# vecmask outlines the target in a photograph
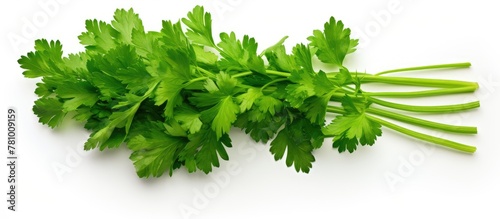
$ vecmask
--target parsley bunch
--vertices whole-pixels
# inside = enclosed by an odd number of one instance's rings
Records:
[[[358,40],[351,38],[349,29],[332,17],[324,26],[324,30],[314,30],[307,45],[298,44],[288,53],[283,43],[287,37],[259,53],[256,40],[246,35],[239,37],[234,33],[220,33],[216,39],[212,32],[211,14],[198,5],[179,22],[163,21],[161,31],[145,31],[138,15],[131,10],[117,10],[111,23],[94,20],[86,20],[86,31],[79,36],[81,44],[85,46],[85,52],[64,56],[60,41],[36,40],[34,51],[18,59],[26,78],[41,78],[35,91],[39,98],[32,109],[41,122],[55,129],[67,116],[83,123],[85,128],[92,132],[84,146],[86,150],[116,148],[125,143],[132,152],[130,157],[140,177],[158,177],[167,171],[172,176],[173,170],[184,166],[190,173],[199,170],[208,173],[220,164],[220,159],[228,160],[227,148],[232,147],[229,131],[233,126],[240,128],[258,142],[270,142],[270,151],[276,160],[284,158],[287,166],[294,166],[296,171],[309,172],[314,160],[313,151],[321,147],[325,138],[333,138],[333,147],[340,152],[354,152],[358,146],[373,145],[382,132],[382,126],[412,137],[461,151],[473,153],[475,147],[417,132],[388,121],[384,118],[443,131],[471,134],[476,133],[476,127],[458,126],[438,123],[403,114],[403,111],[430,113],[450,113],[479,107],[479,102],[438,106],[413,106],[380,99],[380,97],[410,98],[473,92],[478,88],[478,83],[450,80],[384,76],[390,73],[419,70],[469,67],[470,63],[462,63],[405,68],[370,74],[350,71],[343,64],[345,57],[356,50]],[[421,91],[403,92],[367,92],[362,89],[364,83],[375,83],[430,87]],[[312,63],[315,58],[332,67],[333,71],[318,70]],[[326,114],[336,115],[332,121],[326,121]]]

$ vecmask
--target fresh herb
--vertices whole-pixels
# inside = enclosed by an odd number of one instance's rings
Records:
[[[360,146],[373,145],[385,127],[418,139],[472,154],[475,147],[417,132],[388,121],[384,118],[438,130],[475,135],[477,128],[436,123],[403,114],[402,110],[429,113],[451,113],[479,107],[479,102],[439,106],[415,106],[396,103],[380,99],[380,97],[411,98],[474,92],[478,87],[478,83],[450,80],[384,76],[390,73],[420,70],[470,67],[469,63],[444,64],[391,70],[373,74],[349,71],[342,63],[348,54],[355,52],[358,40],[350,38],[350,31],[341,21],[331,18],[324,26],[324,30],[314,30],[308,45],[298,44],[288,53],[283,43],[287,37],[259,53],[257,40],[246,35],[239,37],[234,32],[221,34],[215,39],[212,30],[211,15],[198,5],[179,22],[163,21],[161,31],[145,31],[139,16],[132,10],[117,10],[111,23],[94,20],[86,21],[86,31],[78,37],[85,48],[84,52],[64,56],[60,41],[36,40],[34,51],[18,59],[26,78],[41,78],[35,91],[39,98],[32,107],[40,122],[54,128],[60,125],[67,116],[81,122],[91,133],[84,150],[116,148],[125,143],[132,152],[130,157],[140,177],[159,177],[167,171],[171,176],[174,170],[183,166],[190,172],[200,170],[207,173],[220,166],[220,160],[229,160],[227,149],[232,146],[229,134],[232,127],[239,127],[257,142],[270,143],[270,151],[276,160],[284,159],[287,166],[293,166],[298,171],[309,172],[314,160],[313,151],[321,147],[325,138],[333,138],[333,149],[352,152]],[[425,87],[431,88],[410,92],[368,92],[362,89],[364,83],[379,83]],[[328,70],[317,70],[313,63],[315,58],[332,67]],[[325,118],[330,114],[335,116],[331,122]]]

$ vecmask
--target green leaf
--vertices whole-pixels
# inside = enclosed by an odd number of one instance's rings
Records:
[[[45,82],[36,83],[37,87],[35,90],[35,95],[36,93],[38,97],[46,97],[54,93],[55,87],[53,87],[58,85],[56,85],[50,86],[47,82],[46,84],[47,79],[43,78],[46,80],[41,80]]]
[[[245,35],[242,41],[238,40],[234,32],[229,33],[231,34],[221,33],[220,36],[221,41],[218,45],[222,50],[221,54],[223,58],[219,64],[222,69],[229,69],[245,71],[253,71],[261,73],[265,73],[265,67],[262,58],[257,55],[257,49],[258,45],[254,38],[250,38],[249,36]]]
[[[281,160],[285,155],[286,150],[286,162],[285,162],[288,167],[294,165],[295,169],[297,172],[301,171],[307,173],[309,172],[315,159],[312,153],[314,148],[311,140],[311,136],[308,132],[312,130],[313,126],[307,120],[303,119],[297,119],[280,131],[276,137],[271,143],[270,151],[274,156],[275,160]]]
[[[174,50],[183,50],[183,52],[187,54],[190,49],[191,51],[191,47],[190,43],[184,34],[182,30],[181,24],[180,21],[176,23],[172,23],[171,21],[163,21],[162,24],[162,31],[161,29],[162,38],[160,39],[166,48]]]
[[[219,103],[211,108],[202,112],[201,116],[202,116],[203,120],[208,121],[212,121],[211,127],[216,133],[217,139],[219,139],[223,134],[228,133],[232,125],[236,120],[240,109],[238,104],[236,104],[231,96],[228,96],[222,99],[221,99]]]
[[[243,91],[239,86],[239,83],[237,79],[232,77],[228,74],[221,72],[216,77],[216,81],[211,79],[207,79],[204,87],[208,92],[198,93],[193,93],[193,97],[189,98],[189,99],[195,106],[200,107],[209,107],[217,104],[223,99],[229,96],[235,96],[239,93]]]
[[[90,74],[92,75],[91,82],[93,86],[97,87],[100,93],[99,99],[106,101],[109,101],[113,99],[117,99],[123,96],[123,94],[127,92],[126,86],[120,82],[120,81],[115,78],[99,72],[94,72]]]
[[[327,126],[323,129],[323,133],[328,136],[334,136],[334,142],[333,147],[338,148],[339,152],[343,152],[346,148],[351,153],[356,149],[356,145],[360,144],[364,146],[365,145],[373,145],[378,136],[381,136],[381,125],[367,118],[364,113],[359,114],[353,114],[342,116],[338,116],[333,120],[331,124]]]
[[[214,132],[206,132],[204,138],[204,142],[197,141],[203,139],[193,139],[195,144],[196,143],[202,146],[199,151],[196,155],[197,167],[204,172],[207,173],[211,172],[212,168],[211,166],[219,167],[219,163],[217,155],[219,155],[222,160],[228,160],[229,158],[224,146],[228,147],[232,147],[231,142],[227,134],[224,135],[217,141],[213,133]]]
[[[113,66],[106,68],[108,74],[114,77],[123,83],[133,93],[147,90],[151,84],[155,79],[147,72],[145,64],[137,53],[134,47],[128,45],[124,45],[111,50],[107,55],[106,58],[109,63]],[[109,72],[109,69],[115,69],[114,72]],[[113,61],[109,60],[113,58]]]
[[[185,105],[179,107],[175,113],[174,115],[174,119],[179,122],[181,126],[184,130],[190,132],[188,133],[193,134],[197,132],[201,129],[203,124],[200,119],[200,113],[192,108]]]
[[[68,57],[63,57],[63,61],[66,67],[72,71],[74,72],[81,71],[86,71],[87,67],[86,65],[89,58],[89,57],[86,53],[80,52],[82,53],[73,54],[69,54]]]
[[[333,95],[336,91],[341,89],[329,80],[324,72],[320,71],[313,79],[314,90],[315,96],[310,97],[305,100],[299,109],[305,113],[306,117],[313,123],[321,125],[324,125],[327,107]]]
[[[326,96],[316,97],[318,96],[311,97],[305,100],[303,105],[299,108],[302,112],[304,112],[307,119],[308,119],[313,123],[321,125],[324,125],[327,107],[331,96],[325,95]]]
[[[105,126],[104,128],[100,129],[99,130],[92,133],[91,134],[89,138],[84,145],[84,150],[89,150],[94,149],[98,147],[102,150],[107,147],[106,142],[109,139],[115,128],[116,127],[110,126]]]
[[[158,87],[155,92],[155,97],[156,105],[161,105],[166,102],[167,102],[165,109],[165,114],[167,118],[172,118],[175,107],[179,106],[182,102],[182,98],[180,94],[189,81],[193,78],[191,72],[191,67],[189,63],[189,59],[187,54],[179,50],[167,50],[169,57],[165,60],[168,64],[164,72],[158,73],[162,79]]]
[[[224,134],[221,138],[217,138],[216,133],[210,129],[203,128],[198,132],[194,134],[189,135],[189,141],[186,146],[179,154],[179,161],[184,162],[189,172],[194,172],[197,168],[201,170],[206,173],[212,172],[212,166],[216,167],[220,167],[219,159],[219,155],[223,160],[227,160],[229,158],[224,146],[231,147],[231,142],[227,134]]]
[[[194,51],[196,54],[196,61],[204,64],[216,66],[218,60],[218,56],[212,52],[206,51],[205,51],[203,47],[195,45],[196,46],[193,46]]]
[[[115,105],[115,108],[122,107],[128,107],[120,111],[114,112],[109,116],[109,120],[104,127],[99,130],[92,133],[90,137],[84,145],[84,149],[87,150],[93,149],[98,147],[101,151],[106,148],[110,148],[117,147],[124,141],[129,131],[132,124],[133,119],[141,103],[140,101],[127,101]],[[115,135],[117,136],[114,139],[111,137]],[[118,130],[123,128],[125,130]]]
[[[242,113],[252,108],[257,99],[263,96],[263,94],[260,89],[256,88],[249,88],[246,93],[242,94],[237,97],[238,102],[240,105],[240,112],[242,112]]]
[[[365,107],[365,105],[354,101],[352,98],[347,95],[346,95],[342,98],[341,102],[342,106],[346,112],[345,114],[347,115],[352,114],[359,114],[364,113]]]
[[[178,159],[179,152],[183,149],[188,142],[187,138],[175,137],[169,135],[165,133],[166,130],[162,127],[161,123],[152,123],[149,127],[140,134],[130,139],[127,145],[129,149],[133,151],[130,158],[133,162],[139,177],[150,177],[148,176],[158,177],[162,176],[164,172],[169,171],[169,175],[171,176],[175,167],[176,160]]]
[[[289,76],[290,81],[294,82],[296,84],[290,84],[286,87],[287,95],[287,100],[293,108],[299,108],[307,98],[315,95],[314,74],[303,70],[299,70],[301,71],[296,71],[292,72],[290,78]]]
[[[33,107],[33,111],[39,118],[39,122],[43,124],[47,125],[52,128],[54,128],[61,124],[66,114],[63,108],[63,103],[58,100],[59,99],[46,97],[45,98],[41,98],[36,101]]]
[[[205,123],[211,123],[211,127],[216,133],[218,139],[225,133],[229,132],[232,124],[236,120],[237,116],[240,112],[240,107],[237,103],[238,101],[234,96],[242,90],[238,86],[238,80],[225,73],[219,73],[216,78],[216,83],[212,80],[208,80],[204,87],[209,93],[194,93],[193,97],[189,98],[190,102],[191,102],[198,107],[202,108],[207,107],[211,107],[201,112],[201,120]]]
[[[307,72],[314,72],[312,61],[312,57],[310,47],[303,44],[297,44],[293,49],[293,55],[295,59],[295,62],[300,66]]]
[[[158,32],[153,31],[149,31],[146,33],[143,31],[139,31],[135,29],[132,32],[132,43],[135,47],[137,51],[137,54],[143,57],[148,57],[148,55],[152,54],[159,46],[159,39],[163,36]]]
[[[100,53],[103,53],[113,48],[117,45],[115,39],[120,33],[111,26],[111,25],[106,23],[106,22],[94,20],[86,20],[85,24],[87,31],[82,33],[79,37],[80,43],[85,46],[86,49]]]
[[[114,15],[114,19],[111,23],[114,28],[118,33],[117,39],[121,42],[127,44],[131,44],[132,40],[132,34],[133,30],[138,30],[136,31],[144,32],[144,28],[141,20],[138,15],[134,13],[132,8],[127,11],[123,9],[116,10]]]
[[[350,41],[349,48],[347,53],[349,54],[350,53],[354,53],[356,50],[356,45],[357,47],[359,43],[359,39],[351,39]]]
[[[357,40],[350,40],[350,34],[351,32],[349,28],[344,28],[344,24],[340,21],[336,21],[334,17],[331,17],[329,22],[325,23],[323,32],[319,30],[314,30],[313,35],[308,38],[310,45],[317,48],[316,55],[322,62],[337,65],[335,66],[342,67],[343,65],[343,61],[345,57],[348,53],[354,52],[354,49],[357,44]]]
[[[186,131],[180,124],[180,123],[173,119],[169,119],[169,120],[163,123],[164,127],[166,130],[165,132],[169,135],[176,137],[187,137],[188,133]]]
[[[357,149],[358,141],[356,138],[349,138],[345,135],[339,135],[334,137],[332,147],[337,149],[339,152],[340,153],[345,152],[346,150],[350,152],[351,153],[355,151]]]
[[[25,56],[23,56],[17,61],[24,70],[23,75],[28,78],[47,77],[52,76],[59,75],[63,74],[64,67],[62,59],[62,44],[58,41],[52,41],[48,42],[47,40],[44,39],[40,40],[35,40],[35,52],[30,52]]]
[[[283,102],[271,96],[265,95],[267,96],[261,96],[261,97],[257,99],[256,103],[255,103],[258,108],[260,111],[265,113],[267,112],[271,115],[273,116],[283,108]]]
[[[266,75],[262,74],[253,74],[243,77],[240,78],[243,84],[252,86],[256,87],[260,87],[265,85],[273,80],[272,78]]]
[[[268,59],[270,67],[271,67],[276,70],[280,71],[289,72],[300,70],[300,66],[296,64],[296,62],[294,56],[290,55],[287,54],[284,45],[279,45],[281,46],[275,46],[272,50],[268,49],[268,50],[265,54],[267,59]]]
[[[66,82],[60,85],[56,90],[57,95],[65,100],[63,106],[64,111],[67,112],[75,110],[82,105],[87,106],[93,106],[98,100],[98,93],[96,89],[89,82],[81,81],[79,82]]]
[[[155,97],[156,105],[161,105],[166,102],[167,102],[165,109],[165,115],[169,118],[173,117],[174,108],[180,105],[182,102],[180,95],[181,90],[184,88],[184,81],[180,80],[177,78],[165,77],[165,79],[161,81],[157,88],[155,93]]]
[[[335,78],[334,83],[338,86],[342,86],[353,83],[354,81],[353,77],[351,76],[350,72],[343,68],[341,68],[338,74],[335,75]]]
[[[314,87],[314,91],[316,95],[321,96],[329,94],[331,94],[336,91],[339,90],[340,86],[333,83],[326,75],[323,71],[321,71],[314,77],[313,81]]]
[[[278,131],[286,121],[286,117],[277,114],[273,116],[268,113],[261,113],[260,110],[253,110],[239,115],[237,120],[234,124],[234,126],[238,127],[245,131],[245,133],[250,134],[251,138],[258,142],[266,143],[275,136]],[[254,120],[251,118],[251,112],[260,112],[258,113],[264,117],[259,121]]]
[[[237,79],[232,77],[231,75],[224,73],[221,72],[216,76],[217,86],[220,93],[226,95],[232,95],[238,92],[239,91],[238,87],[239,83]]]
[[[182,21],[188,28],[188,32],[186,33],[190,40],[197,44],[215,47],[215,45],[212,34],[212,26],[211,13],[205,12],[203,6],[196,6],[192,11],[188,13],[187,18],[183,18]]]
[[[288,36],[285,36],[281,39],[275,44],[269,47],[263,51],[262,52],[259,56],[262,56],[266,54],[267,53],[272,52],[279,48],[280,47],[282,47],[284,42],[285,42],[287,38],[288,40]]]

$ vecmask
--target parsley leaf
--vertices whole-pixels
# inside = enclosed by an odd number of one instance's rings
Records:
[[[373,145],[378,136],[381,136],[382,133],[380,124],[367,118],[364,109],[359,109],[351,98],[347,96],[343,98],[342,103],[347,113],[346,115],[338,116],[334,119],[330,125],[326,126],[323,130],[324,135],[333,136],[333,147],[338,149],[340,153],[343,152],[347,149],[351,153],[356,150],[358,144],[365,145]]]
[[[147,177],[151,176],[156,177],[160,177],[164,172],[168,170],[171,177],[180,152],[184,148],[188,141],[188,138],[179,137],[175,137],[168,135],[163,127],[162,123],[154,122],[145,128],[140,135],[135,136],[128,141],[128,148],[133,151],[129,158],[133,161],[139,177]]]
[[[317,30],[313,31],[313,35],[308,38],[312,46],[317,48],[316,55],[322,62],[327,63],[333,64],[339,67],[343,66],[343,60],[347,54],[355,51],[355,47],[359,41],[350,39],[350,34],[351,32],[349,28],[344,28],[344,25],[342,21],[336,21],[334,17],[331,17],[329,22],[325,23],[324,27],[324,31]]]
[[[303,70],[299,70],[301,71],[296,71],[292,72],[290,78],[289,76],[290,81],[295,82],[294,84],[289,84],[286,88],[287,94],[287,99],[291,106],[295,108],[299,108],[304,102],[308,98],[315,95],[314,75],[310,72]]]
[[[247,92],[238,96],[237,99],[240,105],[240,112],[242,112],[242,113],[252,108],[257,99],[258,99],[264,95],[260,89],[255,88],[251,88],[247,90]]]
[[[184,163],[189,172],[193,172],[199,169],[206,173],[212,172],[212,166],[216,167],[220,167],[219,156],[224,160],[228,160],[229,158],[227,153],[224,147],[232,147],[230,138],[226,133],[222,137],[218,138],[213,130],[206,128],[202,128],[198,133],[192,134],[188,136],[189,140],[184,149],[179,154],[179,160]]]
[[[239,115],[237,120],[234,125],[244,130],[246,134],[250,134],[250,137],[256,141],[266,143],[275,136],[278,131],[286,121],[288,118],[281,113],[279,113],[273,116],[268,113],[259,113],[259,115],[262,115],[261,119],[257,120],[253,118],[250,112],[256,112],[260,110],[256,110],[248,112]]]
[[[289,124],[282,130],[278,134],[275,139],[271,142],[271,146],[270,150],[276,160],[281,160],[284,156],[286,150],[286,165],[290,167],[290,166],[294,165],[295,169],[297,172],[301,171],[307,173],[309,172],[315,159],[312,154],[313,148],[313,137],[310,132],[315,129],[320,129],[320,127],[312,124],[307,120],[303,118],[298,118]]]
[[[224,133],[228,133],[233,123],[235,122],[240,111],[240,107],[237,103],[237,99],[233,96],[240,90],[236,87],[238,83],[236,79],[227,74],[222,73],[217,76],[217,83],[215,83],[210,79],[205,86],[209,93],[194,94],[195,96],[190,101],[197,103],[198,106],[203,107],[211,106],[210,108],[201,112],[201,119],[206,122],[211,121],[211,127],[215,132],[218,140]]]
[[[86,49],[97,52],[105,52],[113,48],[117,45],[115,39],[119,34],[111,25],[105,22],[96,20],[86,20],[86,26],[87,32],[82,33],[78,38],[80,39],[80,43],[85,46]]]
[[[249,36],[245,35],[242,41],[238,40],[235,33],[231,32],[230,34],[225,33],[221,33],[220,36],[221,42],[217,44],[221,49],[221,54],[223,58],[219,63],[220,68],[226,70],[228,69],[244,71],[253,71],[261,73],[265,73],[265,67],[262,58],[257,55],[257,49],[258,45],[254,38],[250,38]]]
[[[122,9],[116,11],[114,15],[114,19],[111,23],[114,28],[118,33],[117,39],[121,42],[129,45],[132,41],[132,33],[134,29],[141,32],[145,31],[141,20],[138,15],[134,13],[133,9],[129,9],[128,11]]]
[[[59,86],[56,91],[59,97],[69,99],[64,102],[63,107],[66,112],[72,111],[77,109],[81,105],[89,106],[93,106],[98,100],[98,95],[97,90],[88,82],[83,81],[79,82],[67,82]]]
[[[62,64],[62,44],[58,41],[52,41],[48,42],[47,40],[44,39],[35,41],[35,52],[29,52],[26,56],[22,56],[18,61],[18,62],[25,71],[23,72],[24,76],[29,78],[44,77],[53,76],[62,74],[64,67],[60,64]]]
[[[196,6],[192,11],[188,13],[187,18],[182,18],[182,22],[189,28],[187,34],[190,39],[195,43],[202,45],[205,45],[215,47],[215,45],[212,34],[211,14],[207,12],[205,14],[203,6]]]
[[[34,113],[39,117],[39,122],[43,124],[45,124],[52,128],[54,128],[58,126],[63,120],[66,114],[63,109],[63,103],[58,100],[55,98],[41,98],[36,101],[34,106],[33,109]]]
[[[182,98],[180,94],[182,90],[191,79],[192,77],[191,70],[191,66],[189,62],[188,54],[179,50],[167,50],[168,57],[164,57],[167,61],[168,65],[164,66],[164,69],[157,70],[160,78],[161,78],[161,82],[156,90],[155,95],[156,104],[161,105],[167,101],[165,109],[165,115],[169,118],[173,117],[174,108],[182,104]]]

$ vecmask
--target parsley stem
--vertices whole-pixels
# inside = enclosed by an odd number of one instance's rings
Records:
[[[158,81],[148,89],[141,99],[141,101],[142,101],[148,98],[151,94],[156,88],[160,82]]]
[[[378,76],[366,74],[359,77],[362,82],[375,82],[392,84],[405,85],[418,86],[437,87],[446,88],[459,87],[463,87],[468,86],[478,88],[478,84],[475,82],[460,81],[456,80],[434,79],[422,78],[402,77],[382,76]]]
[[[479,87],[478,83],[474,82],[462,81],[457,80],[437,79],[406,77],[383,76],[379,76],[365,73],[350,73],[354,77],[358,77],[362,83],[367,83],[371,82],[392,84],[401,85],[417,86],[434,87],[444,88],[465,87],[473,87],[477,89]],[[337,72],[328,72],[326,78],[335,79]]]
[[[471,66],[472,65],[468,62],[463,62],[465,63],[457,63],[445,64],[433,65],[421,66],[405,68],[394,69],[380,72],[374,75],[382,75],[392,73],[409,71],[426,70],[436,69],[453,68],[467,68]]]
[[[452,141],[433,136],[414,131],[395,124],[379,118],[374,116],[366,115],[368,119],[376,122],[386,127],[407,135],[421,140],[433,143],[444,146],[461,151],[470,153],[474,153],[476,151],[476,147],[467,145]],[[328,112],[340,114],[344,114],[346,112],[342,108],[334,106],[328,106],[327,109]],[[433,127],[437,129],[442,129],[435,126]],[[400,120],[400,118],[395,118],[396,120]],[[441,124],[442,126],[447,124]],[[331,135],[326,137],[332,137]],[[451,126],[453,125],[448,125]]]
[[[233,78],[237,78],[247,76],[253,74],[253,72],[251,71],[246,71],[248,72],[244,72],[232,75]]]
[[[386,127],[415,138],[440,145],[457,150],[464,152],[470,153],[474,153],[476,151],[476,147],[467,145],[460,143],[433,136],[414,131],[395,124],[379,118],[373,116],[367,115],[367,118],[382,125]]]
[[[444,131],[459,133],[472,134],[477,134],[477,127],[451,125],[442,123],[440,123],[431,121],[417,118],[381,109],[371,107],[366,110],[367,114],[368,113],[396,120],[410,124],[416,125],[420,126]],[[346,113],[344,109],[340,107],[334,106],[328,106],[327,109],[328,112],[339,114],[344,114]]]
[[[283,81],[287,81],[289,79],[287,78],[279,78],[277,79],[276,79],[267,83],[268,84],[263,85],[260,90],[261,90],[261,92],[266,88],[271,85],[275,83]]]
[[[193,79],[186,83],[185,86],[186,87],[194,83],[199,81],[203,81],[209,79],[209,77],[200,77]]]
[[[474,92],[477,88],[478,87],[467,86],[463,86],[465,87],[448,88],[444,88],[428,90],[419,91],[401,92],[363,92],[363,94],[370,96],[374,96],[395,97],[403,97],[401,98],[410,97],[423,97],[434,96],[452,94],[465,93]]]
[[[434,106],[419,106],[403,104],[395,103],[379,99],[372,97],[367,97],[368,100],[379,105],[389,107],[396,109],[414,112],[438,113],[456,112],[477,108],[480,106],[480,101],[475,101],[471,102],[462,104],[444,105]]]
[[[290,77],[291,74],[287,72],[284,72],[272,70],[266,70],[266,72],[267,74],[279,76],[284,77]]]
[[[421,78],[405,77],[379,76],[362,73],[356,73],[359,78],[361,82],[375,82],[392,84],[403,85],[420,86],[433,87],[448,88],[467,87],[467,90],[477,89],[479,87],[478,83],[474,82],[461,81],[457,80],[435,79]],[[272,75],[284,77],[289,77],[290,73],[272,70],[266,70],[266,73]],[[338,74],[334,72],[329,74],[328,72],[327,77],[333,79]],[[447,90],[446,92],[456,92],[451,90]]]
[[[417,118],[381,109],[370,107],[366,111],[366,112],[377,115],[382,116],[393,119],[403,122],[420,126],[425,127],[446,131],[458,133],[477,134],[477,128],[468,126],[458,126],[440,123],[422,119]]]
[[[340,107],[334,106],[329,106],[331,105],[327,106],[327,112],[329,112],[339,114],[344,114],[346,113],[344,109]]]
[[[196,65],[196,69],[201,72],[210,77],[215,77],[214,73],[207,70],[201,67],[197,66]]]

